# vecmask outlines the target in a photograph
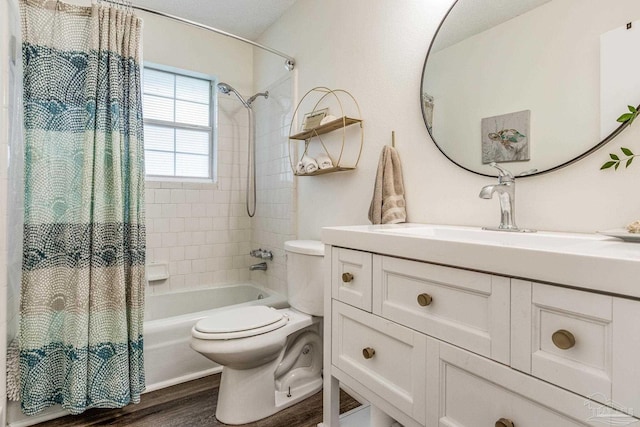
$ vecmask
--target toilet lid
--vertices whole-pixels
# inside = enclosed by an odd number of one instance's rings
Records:
[[[242,336],[250,336],[252,331],[263,333],[276,329],[284,325],[287,320],[282,313],[273,308],[262,306],[247,306],[221,311],[198,321],[195,326],[196,330],[203,333],[221,335],[233,335],[233,339]]]

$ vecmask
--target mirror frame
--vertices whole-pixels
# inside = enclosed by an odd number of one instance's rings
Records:
[[[437,142],[432,132],[427,125],[423,96],[424,90],[425,73],[428,61],[436,39],[446,20],[449,16],[451,12],[457,4],[459,0],[455,0],[446,13],[440,22],[431,40],[424,63],[421,75],[420,91],[419,95],[420,99],[420,103],[423,121],[431,140],[438,149],[446,158],[457,166],[467,171],[481,176],[490,177],[497,177],[497,173],[493,175],[488,174],[472,170],[462,165],[450,157]],[[537,171],[526,175],[516,176],[516,178],[522,178],[536,176],[544,174],[558,170],[568,166],[586,157],[599,149],[614,139],[631,124],[626,122],[621,124],[603,140],[599,142],[583,153],[569,160],[548,169],[541,171]],[[636,107],[640,110],[640,104]]]

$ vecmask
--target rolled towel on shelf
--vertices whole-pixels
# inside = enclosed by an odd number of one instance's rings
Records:
[[[297,175],[305,174],[305,167],[303,162],[301,161],[299,161],[296,166],[296,170],[295,171]]]
[[[314,158],[310,157],[311,156],[304,155],[301,160],[303,164],[305,173],[308,174],[315,172],[318,168],[318,164]]]
[[[323,170],[324,169],[328,169],[333,167],[333,163],[330,157],[326,154],[321,154],[315,158],[316,161],[318,165],[319,169]]]

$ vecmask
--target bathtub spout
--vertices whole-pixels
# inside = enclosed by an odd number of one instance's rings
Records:
[[[267,269],[267,264],[266,262],[262,262],[262,263],[255,264],[250,266],[249,269],[250,271],[254,271],[259,270],[266,271]]]

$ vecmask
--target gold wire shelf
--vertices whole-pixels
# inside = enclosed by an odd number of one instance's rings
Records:
[[[289,137],[290,139],[301,140],[306,140],[310,138],[315,135],[320,135],[328,133],[357,123],[361,123],[363,121],[360,119],[352,118],[346,116],[334,120],[312,129],[298,133]]]
[[[309,173],[298,173],[294,171],[294,175],[297,176],[313,176],[326,174],[330,173],[346,171],[350,171],[355,169],[355,167],[330,167],[332,168],[321,169],[317,169],[316,171]]]
[[[333,90],[325,87],[315,87],[307,92],[299,101],[294,111],[289,130],[289,153],[290,165],[295,176],[315,176],[338,172],[351,171],[357,168],[362,152],[364,137],[363,119],[346,116],[343,102],[339,95],[346,96],[353,104],[357,110],[357,115],[361,118],[361,110],[355,98],[347,91],[340,89]],[[292,132],[296,127],[298,116],[298,111],[306,98],[313,99],[314,94],[317,98],[311,113],[317,111],[318,107],[327,97],[332,96],[339,107],[340,117],[336,119],[310,129],[298,132],[294,134]],[[308,173],[300,173],[296,166],[308,152],[312,143],[318,143],[332,162],[332,167],[321,169]],[[344,164],[343,154],[345,153],[346,133],[346,128],[355,124],[359,124],[360,132],[360,142],[356,158],[354,152],[355,162],[351,164]],[[334,156],[328,149],[320,136],[342,129],[342,143],[339,151],[333,146]],[[302,155],[297,155],[298,149],[295,142],[304,141],[304,150]]]

